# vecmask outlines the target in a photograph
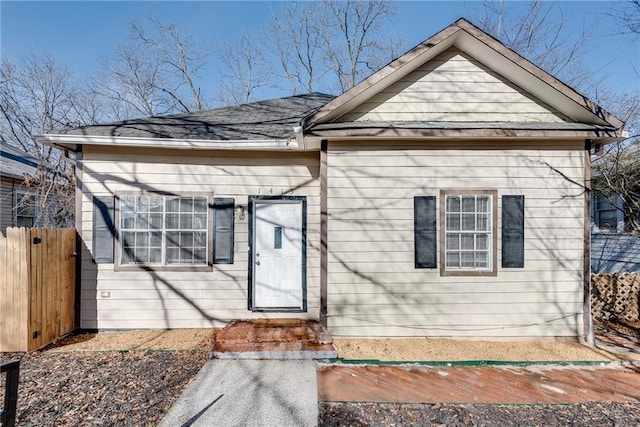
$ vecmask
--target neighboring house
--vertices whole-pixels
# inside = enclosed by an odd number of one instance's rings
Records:
[[[589,334],[589,247],[589,148],[620,139],[623,123],[462,18],[337,98],[318,93],[193,113],[128,121],[59,131],[39,137],[42,142],[76,151],[80,202],[77,226],[86,248],[82,254],[81,327],[86,328],[184,328],[218,326],[231,319],[269,317],[320,318],[332,334],[350,336],[577,336]]]
[[[610,191],[619,186],[626,189],[625,197],[631,197],[633,193],[640,194],[640,182],[635,182],[640,175],[636,172],[640,166],[640,144],[638,142],[625,146],[614,146],[609,150],[600,149],[592,153],[591,161],[593,170],[592,175],[593,188],[592,197],[592,209],[591,216],[593,233],[623,233],[633,229],[631,218],[625,218],[625,215],[635,213],[638,218],[640,214],[633,211],[633,205],[625,206],[622,197]],[[623,174],[619,176],[615,174]]]
[[[632,208],[624,206],[622,198],[618,195],[606,196],[593,191],[591,209],[591,263],[592,271],[596,273],[640,272],[640,237],[629,233],[629,228],[625,216],[625,212],[633,212]],[[618,151],[615,147],[610,155],[601,155],[592,159],[592,165],[597,168],[615,161],[633,162],[637,160],[620,160],[625,156],[635,156],[640,159],[640,145],[634,144]],[[593,182],[604,179],[601,173],[595,170],[592,177]],[[636,184],[640,190],[640,183]],[[640,193],[636,188],[636,194]],[[628,180],[633,182],[633,178]],[[629,195],[633,192],[629,191]]]
[[[6,227],[31,227],[36,224],[37,214],[37,197],[24,183],[25,176],[34,176],[37,172],[39,163],[38,159],[1,141],[0,143],[0,233],[5,234]]]

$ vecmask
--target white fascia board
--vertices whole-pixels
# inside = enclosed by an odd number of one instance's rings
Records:
[[[603,125],[610,125],[610,124],[537,77],[476,38],[462,31],[456,40],[455,45],[510,81],[516,84],[537,98],[569,117],[581,123],[591,123]]]
[[[212,140],[190,139],[170,139],[130,137],[122,137],[79,135],[50,134],[36,136],[38,142],[51,145],[62,145],[66,144],[87,145],[97,145],[131,147],[169,148],[182,149],[297,149],[299,146],[296,139],[286,139],[278,140],[274,139],[264,140]]]

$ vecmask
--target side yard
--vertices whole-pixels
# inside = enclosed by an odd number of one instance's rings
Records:
[[[46,350],[30,354],[0,353],[0,360],[6,361],[17,358],[21,360],[17,421],[18,426],[71,425],[127,425],[146,426],[157,425],[187,385],[195,376],[206,361],[210,350],[211,331],[185,331],[179,336],[150,331],[131,335],[125,342],[101,337],[96,338],[91,334],[68,338],[57,344],[65,347],[52,346]],[[0,391],[0,403],[4,398],[4,387]],[[95,351],[97,347],[108,351]],[[203,342],[203,334],[208,335]]]
[[[206,360],[207,351],[157,351],[58,353],[44,351],[21,357],[21,364],[17,419],[18,426],[73,425],[133,425],[140,426],[155,425],[159,422]],[[7,359],[7,354],[0,354],[0,359]]]

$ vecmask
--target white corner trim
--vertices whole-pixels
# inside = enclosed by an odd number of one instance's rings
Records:
[[[52,145],[68,144],[89,145],[101,145],[131,147],[144,147],[190,149],[297,149],[299,146],[297,139],[285,139],[279,140],[275,139],[255,140],[216,140],[194,139],[152,138],[136,137],[123,137],[80,135],[50,134],[44,134],[42,135],[36,135],[36,140],[42,143]]]

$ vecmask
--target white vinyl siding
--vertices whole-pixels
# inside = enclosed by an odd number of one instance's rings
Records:
[[[577,336],[582,334],[582,310],[584,223],[584,151],[581,143],[575,143],[572,149],[566,142],[561,150],[539,142],[495,143],[477,142],[477,148],[471,148],[471,144],[442,143],[389,143],[385,146],[363,141],[358,143],[330,143],[328,154],[328,324],[331,334],[350,336]],[[441,201],[440,190],[451,188],[473,190],[495,189],[497,196],[497,247],[496,276],[440,276],[439,269],[416,269],[414,263],[413,230],[414,221],[413,196],[437,195],[438,213]],[[501,269],[501,196],[525,195],[525,268]],[[438,220],[438,250],[442,243]]]
[[[452,48],[447,50],[360,105],[341,118],[340,122],[360,121],[383,122],[421,121],[476,122],[564,122],[563,117],[549,106],[543,103],[513,84],[466,53]]]
[[[215,264],[212,271],[114,271],[114,264],[93,264],[88,248],[82,255],[81,327],[86,328],[186,328],[220,326],[229,320],[256,317],[305,317],[315,319],[319,318],[320,242],[320,214],[319,153],[266,152],[196,151],[145,149],[117,149],[85,146],[83,157],[82,239],[85,248],[92,247],[92,195],[102,196],[154,191],[182,195],[194,192],[235,199],[234,263],[230,264]],[[307,205],[307,297],[308,309],[306,313],[253,313],[247,310],[248,268],[248,195],[306,195]]]

